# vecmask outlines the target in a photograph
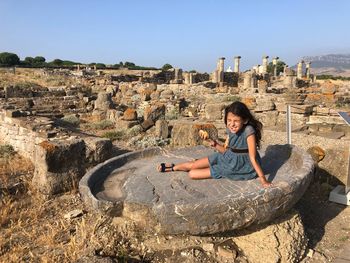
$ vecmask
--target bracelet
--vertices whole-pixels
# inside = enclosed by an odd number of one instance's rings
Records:
[[[217,141],[216,140],[212,141],[214,142],[213,147],[216,147],[217,145]]]

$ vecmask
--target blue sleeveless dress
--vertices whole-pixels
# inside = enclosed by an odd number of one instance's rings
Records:
[[[257,177],[255,170],[252,165],[249,157],[249,153],[237,153],[233,152],[230,148],[244,149],[248,149],[247,141],[247,137],[255,132],[254,128],[249,125],[245,125],[240,131],[235,134],[226,129],[229,137],[229,148],[224,153],[220,153],[216,152],[208,157],[210,168],[211,177],[217,179],[222,178],[226,178],[234,180],[249,180]],[[259,154],[257,151],[257,160],[261,165],[261,159]]]

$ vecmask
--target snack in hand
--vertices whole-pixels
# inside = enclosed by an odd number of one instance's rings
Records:
[[[209,139],[209,135],[207,131],[201,130],[199,130],[199,136],[204,140]]]
[[[225,141],[224,147],[225,149],[229,148],[229,138],[228,135]]]

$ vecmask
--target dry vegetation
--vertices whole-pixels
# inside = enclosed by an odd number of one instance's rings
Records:
[[[0,81],[3,86],[12,85],[38,85],[43,87],[54,86],[64,86],[69,85],[74,83],[69,83],[69,79],[63,76],[45,76],[40,73],[40,71],[33,69],[16,69],[16,74],[9,72],[1,73],[0,76],[1,76]]]
[[[0,262],[20,262],[27,261],[40,262],[71,261],[77,258],[77,252],[82,244],[77,241],[77,235],[84,237],[86,235],[84,219],[71,222],[63,218],[63,214],[70,208],[72,209],[81,203],[76,196],[72,195],[59,197],[61,202],[46,200],[39,194],[34,192],[30,183],[33,173],[33,165],[26,159],[17,154],[12,154],[1,158],[0,175],[1,186],[0,209]],[[85,233],[81,231],[84,229]]]
[[[5,147],[1,146],[0,153],[0,262],[74,262],[84,257],[98,255],[112,257],[118,260],[126,261],[128,248],[126,241],[120,236],[111,223],[112,219],[84,211],[83,205],[76,190],[48,200],[42,195],[34,190],[31,182],[34,169],[33,165],[26,159]],[[83,215],[71,219],[63,217],[69,212],[74,210],[83,210]]]

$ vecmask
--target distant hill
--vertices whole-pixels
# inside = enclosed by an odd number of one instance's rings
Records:
[[[350,54],[327,54],[329,55],[311,56],[306,56],[302,58],[302,60],[312,62],[311,66],[311,70],[313,74],[322,75],[320,74],[339,76],[350,77]]]

